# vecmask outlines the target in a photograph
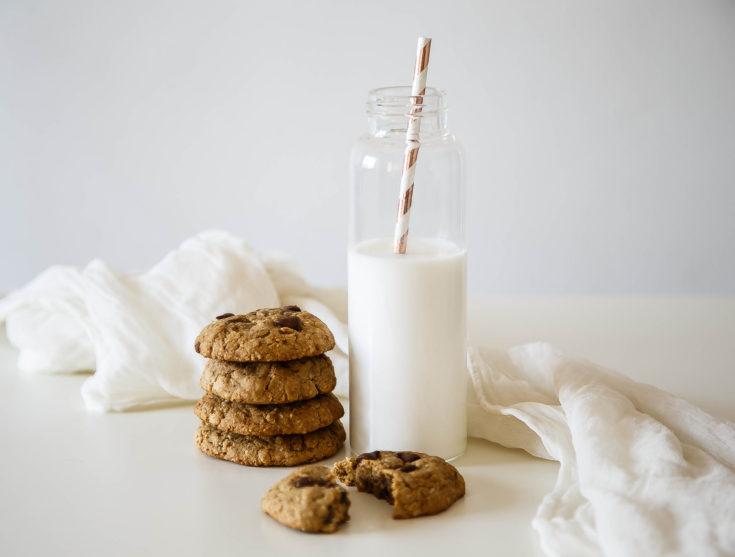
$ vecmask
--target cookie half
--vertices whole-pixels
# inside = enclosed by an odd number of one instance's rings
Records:
[[[318,395],[331,392],[336,387],[336,378],[331,360],[325,355],[279,362],[263,362],[245,363],[231,362],[209,359],[200,378],[200,385],[206,391],[229,401],[250,404],[279,404],[311,399]]]
[[[264,495],[261,501],[261,507],[264,512],[282,524],[301,531],[331,533],[336,531],[340,525],[350,519],[348,512],[350,504],[346,490],[336,483],[336,478],[326,466],[313,465],[298,469],[272,486]]]
[[[195,407],[194,412],[203,422],[224,431],[245,435],[270,436],[292,434],[305,434],[328,426],[344,415],[344,409],[338,399],[330,393],[309,400],[286,404],[254,405],[233,403],[211,394],[205,394]]]
[[[280,435],[271,437],[247,435],[225,432],[204,423],[200,424],[195,435],[195,443],[202,452],[210,456],[249,466],[291,466],[313,462],[329,457],[336,453],[343,444],[346,438],[345,430],[339,420],[326,427],[306,434]]]
[[[393,518],[409,518],[418,516],[435,514],[446,509],[465,494],[465,481],[456,468],[439,457],[412,452],[375,451],[342,460],[334,465],[333,471],[339,480],[349,486],[356,486],[358,491],[371,493],[393,505]]]
[[[316,356],[332,349],[335,345],[334,337],[325,324],[315,316],[295,306],[285,306],[281,308],[262,309],[241,315],[224,314],[204,328],[195,341],[195,350],[205,357],[222,360],[242,362],[265,361],[281,361]]]

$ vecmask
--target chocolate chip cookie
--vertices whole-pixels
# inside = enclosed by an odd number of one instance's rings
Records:
[[[313,357],[279,362],[258,362],[248,363],[228,362],[220,360],[208,360],[200,380],[201,387],[208,392],[230,401],[249,404],[278,404],[310,399],[318,395],[331,392],[336,387],[336,378],[331,360],[325,354]]]
[[[259,405],[239,404],[228,401],[211,394],[205,394],[195,407],[194,412],[203,422],[224,431],[246,435],[271,436],[289,434],[304,434],[327,426],[344,416],[344,410],[339,400],[330,393],[308,400],[287,404]]]
[[[339,480],[349,486],[356,486],[358,491],[371,493],[393,505],[393,518],[407,518],[438,513],[449,507],[465,494],[465,481],[457,469],[440,458],[422,453],[410,452],[375,451],[362,454],[355,458],[348,458],[336,463],[333,468],[333,472]]]
[[[317,461],[331,456],[337,452],[346,439],[345,429],[339,420],[326,427],[306,434],[264,436],[244,435],[222,431],[205,423],[200,424],[195,435],[195,442],[201,451],[210,456],[250,466],[292,466]]]
[[[242,315],[223,314],[204,328],[195,341],[195,350],[206,358],[240,362],[281,361],[316,356],[334,348],[335,342],[331,332],[323,322],[313,315],[295,306],[285,306],[281,308],[262,309]]]
[[[313,465],[297,469],[274,485],[266,492],[261,501],[261,507],[264,512],[279,522],[294,529],[310,532],[335,532],[339,526],[350,518],[348,512],[350,504],[346,490],[336,483],[336,479],[330,470],[324,466]]]

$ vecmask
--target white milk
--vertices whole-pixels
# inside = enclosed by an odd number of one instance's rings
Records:
[[[466,252],[450,242],[409,237],[407,254],[403,255],[392,254],[390,238],[367,241],[350,249],[348,257],[348,271],[350,378],[350,443],[354,454],[376,450],[414,450],[449,459],[464,453],[466,442]]]

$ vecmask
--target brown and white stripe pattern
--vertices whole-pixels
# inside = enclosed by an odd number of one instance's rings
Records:
[[[422,110],[423,96],[425,92],[431,42],[430,38],[419,37],[418,41],[416,59],[411,94],[411,104],[406,139],[406,147],[404,155],[398,210],[394,235],[393,248],[394,253],[405,254],[406,248],[416,166],[420,144],[419,137],[421,118],[419,114]]]

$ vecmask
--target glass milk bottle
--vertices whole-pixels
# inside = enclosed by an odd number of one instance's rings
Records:
[[[354,454],[376,450],[420,451],[450,459],[463,454],[466,444],[466,260],[462,155],[454,137],[448,132],[446,92],[427,87],[420,116],[420,141],[405,255],[392,253],[408,118],[411,102],[410,87],[386,87],[370,91],[367,106],[369,128],[352,149],[350,167],[350,222],[348,253],[348,312],[350,367],[350,443]]]

